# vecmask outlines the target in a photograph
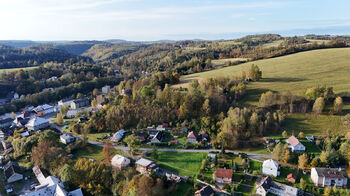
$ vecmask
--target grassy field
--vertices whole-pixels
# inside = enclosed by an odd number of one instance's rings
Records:
[[[224,59],[212,60],[212,64],[216,67],[220,66],[224,66],[226,62],[227,62],[231,61],[232,63],[240,61],[244,61],[244,62],[248,60],[247,58],[226,58],[228,59]]]
[[[305,136],[311,136],[326,135],[330,130],[332,134],[337,134],[335,133],[341,132],[342,128],[341,121],[341,116],[318,115],[308,114],[291,114],[287,116],[285,124],[286,124],[285,129],[288,133],[290,135],[294,132],[295,135],[302,131],[302,133],[303,131]]]
[[[198,173],[202,163],[202,160],[206,159],[207,155],[206,153],[197,153],[177,152],[158,152],[158,158],[156,161],[160,166],[161,167],[169,170],[179,174],[183,176],[194,176]]]
[[[244,101],[249,105],[256,105],[261,94],[269,90],[282,92],[285,91],[290,91],[297,94],[301,94],[309,87],[313,87],[319,85],[333,86],[336,93],[343,92],[349,92],[350,86],[350,82],[347,82],[350,74],[350,68],[349,64],[350,60],[350,48],[340,48],[338,49],[326,49],[303,52],[298,53],[281,57],[274,58],[255,61],[205,72],[188,75],[181,77],[181,84],[173,86],[176,87],[186,87],[191,80],[199,80],[205,78],[219,76],[226,76],[228,77],[238,75],[242,70],[246,70],[253,64],[258,65],[262,71],[263,75],[263,79],[261,81],[252,83],[248,85],[247,94]]]
[[[18,70],[23,69],[24,70],[28,70],[38,68],[36,67],[25,67],[23,68],[16,68],[4,69],[0,69],[0,73],[5,72],[15,71]]]

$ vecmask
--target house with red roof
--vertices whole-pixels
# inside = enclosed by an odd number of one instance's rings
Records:
[[[232,175],[233,173],[231,169],[217,168],[216,172],[215,173],[215,181],[218,183],[231,184],[232,182]]]
[[[296,180],[295,175],[294,177],[293,173],[291,173],[287,175],[286,180],[291,183],[294,184],[295,184]]]
[[[288,145],[288,148],[290,148],[292,152],[304,152],[306,148],[305,147],[295,136],[290,136],[292,137],[289,137],[286,141]]]
[[[187,140],[188,143],[198,143],[196,134],[192,131],[188,133]]]

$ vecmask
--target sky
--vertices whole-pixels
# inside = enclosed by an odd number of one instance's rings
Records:
[[[350,14],[349,10],[350,0],[235,0],[0,0],[0,40],[35,40],[39,41],[60,40],[95,40],[118,39],[141,41],[170,39],[174,40],[185,39],[228,39],[248,34],[265,33],[278,33],[287,35],[312,33],[321,34],[350,34]]]

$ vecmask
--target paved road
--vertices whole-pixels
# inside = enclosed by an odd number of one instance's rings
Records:
[[[172,152],[191,152],[206,153],[215,152],[219,152],[222,150],[214,149],[166,149],[158,148],[157,151]],[[249,157],[254,159],[261,160],[271,159],[273,157],[270,155],[254,153],[239,151],[229,150],[225,150],[225,152],[229,152],[237,154],[240,153],[244,153],[248,155]],[[114,148],[120,150],[125,151],[129,151],[130,149],[129,147],[114,145],[113,146]],[[51,127],[52,127],[58,130],[62,133],[71,134],[66,132],[60,127],[53,123],[51,123]],[[88,140],[88,143],[91,144],[103,147],[104,145],[103,143],[91,141],[92,140]],[[150,148],[141,148],[138,150],[145,151],[151,151],[154,149]]]

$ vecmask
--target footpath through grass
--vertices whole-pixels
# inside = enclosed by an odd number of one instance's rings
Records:
[[[207,153],[200,153],[180,152],[158,152],[158,158],[159,159],[155,160],[160,167],[164,168],[183,176],[194,176],[198,173],[201,166],[203,160],[207,158]]]

